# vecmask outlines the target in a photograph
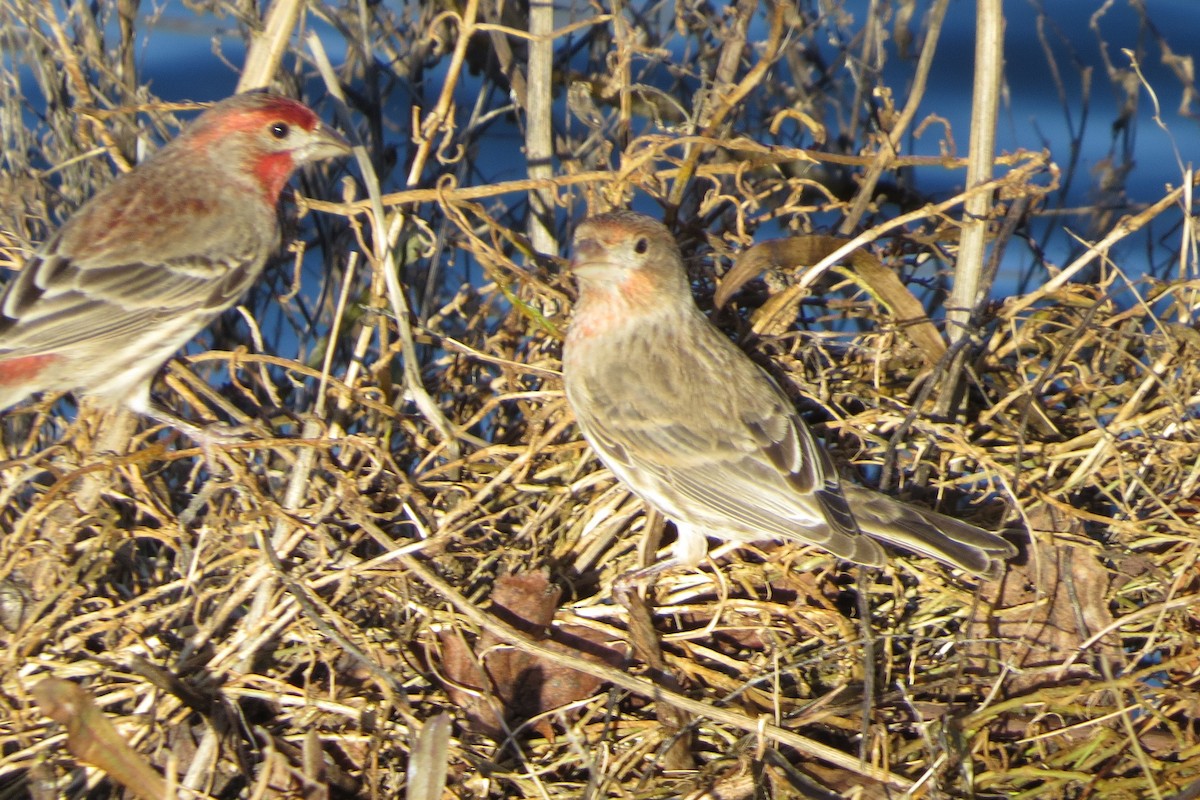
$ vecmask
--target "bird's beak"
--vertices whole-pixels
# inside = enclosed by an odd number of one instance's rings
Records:
[[[615,260],[602,239],[597,236],[574,240],[571,246],[571,272],[582,289],[589,287],[616,287],[625,280],[625,270],[619,260]]]
[[[303,149],[301,161],[306,162],[316,161],[348,155],[351,150],[350,144],[343,136],[322,123],[310,133],[309,140]]]
[[[598,268],[612,268],[612,262],[608,257],[603,243],[593,238],[583,238],[575,241],[572,246],[571,271],[578,277],[587,277],[589,272],[595,272]]]

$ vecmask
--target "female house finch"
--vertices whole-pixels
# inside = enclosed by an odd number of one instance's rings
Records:
[[[122,404],[145,415],[174,424],[179,421],[153,408],[149,398],[150,378],[169,357],[246,292],[280,243],[276,206],[284,185],[300,165],[345,154],[350,150],[343,137],[325,127],[313,111],[296,101],[265,92],[227,98],[200,115],[182,134],[89,200],[25,265],[0,296],[0,411],[40,391],[78,390],[108,405]]]
[[[856,485],[842,482],[826,454],[775,382],[710,323],[694,303],[678,246],[665,226],[634,212],[617,212],[590,218],[576,228],[572,262],[580,293],[562,355],[566,395],[584,435],[604,463],[638,496],[677,525],[673,558],[639,574],[644,578],[678,565],[695,566],[706,554],[706,537],[735,541],[790,540],[817,545],[844,559],[867,565],[883,565],[885,555],[877,540],[928,555],[978,575],[993,575],[1016,548],[995,534],[935,512],[911,507]]]

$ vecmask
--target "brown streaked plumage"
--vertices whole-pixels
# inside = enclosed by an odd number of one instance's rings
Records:
[[[867,565],[881,565],[886,557],[879,541],[928,555],[978,575],[993,576],[1016,549],[998,535],[938,513],[913,507],[840,479],[828,457],[775,382],[705,318],[695,304],[677,244],[665,226],[643,215],[623,211],[593,217],[580,224],[574,236],[572,264],[580,292],[562,356],[566,394],[583,434],[605,464],[635,493],[674,522],[679,533],[673,559],[650,570],[655,573],[677,565],[695,566],[705,555],[708,537],[735,541],[792,540],[819,546],[844,559]]]
[[[183,133],[101,191],[73,215],[7,285],[0,299],[0,411],[38,392],[75,390],[111,405],[124,404],[140,413],[157,416],[149,403],[149,380],[161,364],[248,290],[280,243],[276,205],[287,179],[303,164],[348,153],[348,144],[303,104],[271,93],[249,93],[228,98],[199,115]]]

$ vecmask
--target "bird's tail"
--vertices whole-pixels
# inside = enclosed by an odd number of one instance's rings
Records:
[[[983,577],[995,577],[1000,571],[1004,561],[1016,554],[1017,550],[1012,544],[995,533],[936,512],[907,505],[879,493],[857,486],[843,484],[843,489],[862,532],[884,543],[929,556]]]

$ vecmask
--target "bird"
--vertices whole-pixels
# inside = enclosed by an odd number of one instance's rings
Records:
[[[169,425],[191,427],[150,403],[150,384],[154,374],[174,353],[244,295],[281,244],[277,207],[281,191],[301,165],[348,154],[349,143],[302,103],[267,91],[237,94],[215,104],[196,117],[178,136],[93,196],[57,230],[6,285],[0,298],[0,410],[8,409],[37,393],[72,391],[95,400],[101,408],[124,407]]]
[[[929,556],[982,578],[995,577],[1017,548],[997,534],[937,512],[911,506],[841,478],[827,454],[774,379],[707,319],[695,302],[678,245],[664,224],[633,211],[617,211],[587,218],[574,231],[570,267],[579,291],[563,346],[562,371],[566,398],[581,432],[597,456],[628,489],[675,524],[677,537],[670,557],[636,573],[635,580],[644,581],[673,568],[697,566],[707,553],[708,539],[738,542],[789,541],[818,546],[842,559],[871,567],[885,565],[884,543]]]

